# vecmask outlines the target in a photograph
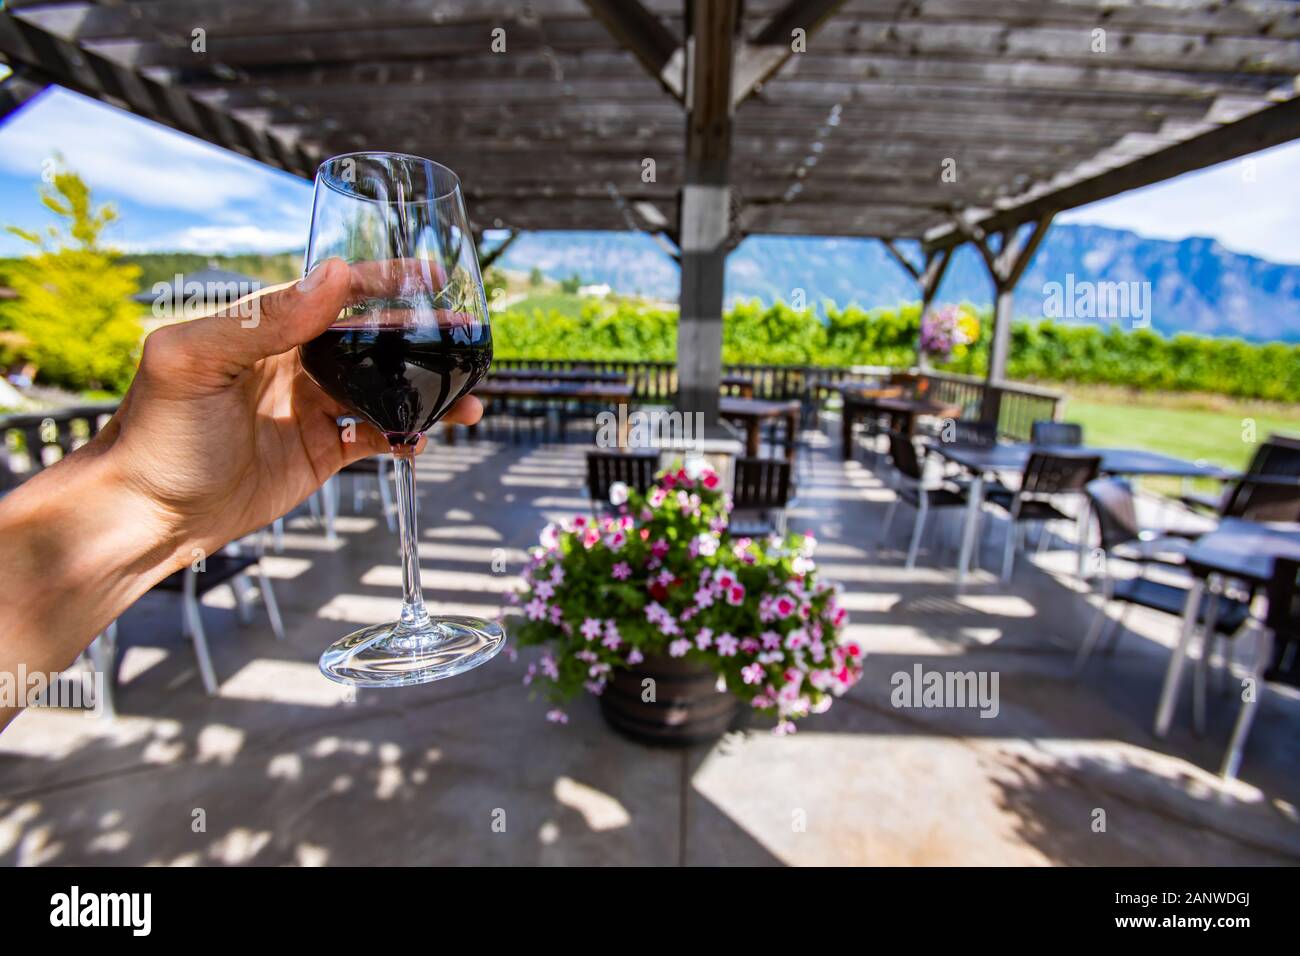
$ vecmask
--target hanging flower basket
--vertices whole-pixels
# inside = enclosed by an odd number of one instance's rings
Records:
[[[863,648],[841,636],[848,616],[838,600],[839,588],[817,578],[811,534],[732,539],[727,533],[731,502],[712,470],[691,474],[676,466],[660,474],[644,496],[616,483],[611,493],[612,514],[596,519],[580,515],[544,529],[524,573],[523,591],[510,597],[523,613],[509,628],[519,644],[541,646],[541,657],[529,666],[525,681],[558,704],[584,691],[600,696],[607,719],[623,731],[651,740],[699,740],[725,732],[739,706],[776,717],[775,733],[792,733],[795,719],[827,710],[861,675]],[[558,706],[547,714],[555,722],[568,721]]]

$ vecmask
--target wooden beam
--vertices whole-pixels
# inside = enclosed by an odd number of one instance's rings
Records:
[[[652,76],[675,98],[680,101],[684,98],[685,88],[679,55],[680,41],[654,14],[648,11],[636,0],[583,0],[593,15],[623,47],[630,51]]]
[[[277,168],[311,179],[319,162],[315,155],[296,144],[287,142],[169,86],[156,82],[96,53],[86,51],[0,9],[0,55],[12,65],[24,67],[28,78],[60,85],[130,111],[180,131],[194,135]]]
[[[678,331],[678,409],[688,414],[701,413],[707,430],[717,429],[722,363],[722,311],[727,244],[731,233],[731,194],[729,185],[732,121],[732,82],[737,10],[737,0],[693,0],[690,25],[693,50],[690,64],[685,183],[680,202],[681,291]]]
[[[794,32],[802,29],[804,42],[843,5],[844,0],[790,0],[790,2],[770,19],[751,41],[740,45],[736,52],[732,90],[732,106],[738,106],[783,66],[795,53]]]
[[[1262,108],[1234,122],[1201,124],[1197,133],[1180,138],[1166,137],[1162,148],[1124,162],[1117,156],[1113,165],[1096,164],[1100,169],[1060,176],[1049,183],[1040,183],[1016,198],[1007,201],[1000,210],[970,219],[970,225],[986,232],[1002,231],[1085,204],[1162,181],[1300,138],[1300,96],[1294,96],[1284,102]],[[962,229],[951,227],[936,230],[925,239],[929,249],[963,242]]]

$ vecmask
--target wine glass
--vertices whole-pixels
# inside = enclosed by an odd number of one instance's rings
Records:
[[[362,152],[332,157],[318,168],[304,272],[335,256],[349,264],[352,292],[334,324],[317,338],[299,347],[303,369],[326,393],[380,429],[389,440],[394,460],[402,563],[403,601],[399,620],[366,627],[331,645],[320,658],[321,671],[332,680],[356,686],[383,687],[419,684],[455,675],[488,661],[504,646],[505,634],[500,624],[463,616],[430,616],[422,599],[417,550],[414,448],[420,437],[484,376],[492,360],[492,344],[487,304],[459,180],[450,169],[416,156],[381,152]]]

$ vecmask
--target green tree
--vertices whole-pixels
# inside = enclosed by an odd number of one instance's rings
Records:
[[[120,263],[116,254],[101,243],[102,232],[118,217],[112,205],[94,206],[89,187],[75,172],[58,171],[50,184],[40,189],[41,203],[60,219],[41,233],[10,226],[7,231],[31,243],[38,251],[12,265],[7,276],[17,298],[0,304],[0,324],[16,333],[18,355],[38,366],[38,380],[73,390],[100,389],[123,392],[134,374],[143,335],[137,306],[130,298],[138,290],[139,268]]]
[[[534,266],[530,272],[529,279],[529,285],[534,288],[539,287],[544,283],[544,275],[539,267]]]
[[[561,291],[568,294],[576,294],[581,286],[582,281],[578,274],[574,273],[570,278],[561,281]]]

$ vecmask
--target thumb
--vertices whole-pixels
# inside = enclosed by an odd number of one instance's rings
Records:
[[[285,352],[316,337],[333,323],[346,303],[350,290],[349,269],[341,259],[333,258],[320,263],[303,279],[261,290],[236,302],[215,314],[176,326],[178,337],[190,353],[201,361],[217,363],[232,375],[250,367],[262,359]]]

